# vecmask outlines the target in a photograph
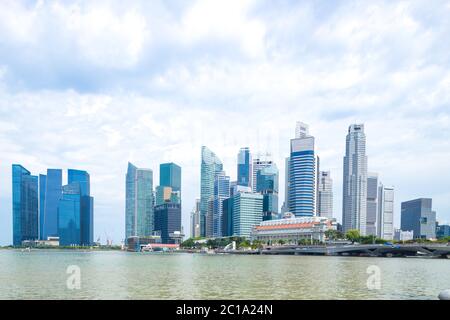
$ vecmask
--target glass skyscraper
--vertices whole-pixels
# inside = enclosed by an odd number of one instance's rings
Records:
[[[161,242],[164,244],[173,244],[177,241],[171,236],[177,231],[181,232],[181,205],[178,203],[164,203],[166,204],[159,205],[155,207],[155,216],[154,220],[155,222],[154,227],[155,231],[159,233],[161,237]]]
[[[270,220],[277,219],[279,211],[278,208],[279,176],[278,168],[273,164],[268,167],[264,167],[257,172],[256,187],[256,192],[263,194],[263,220]]]
[[[174,163],[163,163],[165,164],[160,164],[160,181],[159,185],[163,187],[171,187],[173,191],[181,191],[181,167]]]
[[[250,151],[251,150],[247,147],[243,147],[245,148],[241,148],[238,154],[237,175],[237,183],[238,185],[251,187],[252,181],[252,161]]]
[[[40,210],[40,239],[45,241],[49,237],[58,237],[58,207],[62,194],[62,169],[47,169],[47,175],[39,175],[40,185],[40,202],[39,206]]]
[[[12,191],[13,237],[13,246],[21,246],[23,241],[33,241],[38,239],[38,231],[39,227],[38,222],[38,176],[34,176],[26,169],[20,165],[16,164],[12,164]]]
[[[142,169],[138,168],[132,164],[128,162],[128,170],[126,176],[126,229],[125,231],[126,239],[133,236],[143,237],[152,235],[154,228],[154,219],[153,172],[151,169]]]
[[[90,176],[86,171],[70,169],[68,171],[68,184],[62,187],[62,193],[61,198],[58,203],[58,232],[60,245],[66,246],[79,245],[88,246],[93,244],[94,200],[90,193]],[[47,178],[47,186],[48,184],[48,176]]]
[[[366,142],[366,137],[363,124],[354,124],[349,127],[346,139],[346,154],[344,158],[343,179],[343,231],[346,232],[351,229],[356,229],[360,231],[361,235],[366,235],[367,207],[367,178],[368,174],[367,169]]]
[[[253,227],[257,225],[262,221],[263,211],[263,197],[261,194],[257,194],[249,192],[237,192],[234,196],[232,201],[233,207],[232,211],[233,217],[232,216],[233,228],[233,235],[236,236],[250,238]]]
[[[230,197],[230,177],[225,175],[225,172],[217,173],[215,177],[214,188],[213,216],[213,237],[222,237],[223,235],[222,227],[223,223],[222,219],[223,217],[223,201]]]
[[[214,183],[216,174],[223,171],[223,165],[220,159],[209,149],[205,146],[202,146],[201,153],[201,187],[200,194],[201,192],[200,201],[200,233],[202,237],[206,237],[206,219],[208,211],[209,202],[213,200],[214,194]]]
[[[298,217],[305,216],[315,216],[316,173],[315,138],[309,135],[307,126],[305,124],[299,131],[302,135],[299,137],[291,140],[291,150],[289,164],[289,211]]]
[[[62,191],[62,197],[59,202],[58,211],[58,227],[59,241],[60,245],[65,246],[81,245],[81,185],[78,183],[74,183],[63,186]]]
[[[253,192],[257,192],[257,175],[258,171],[266,167],[270,167],[273,163],[273,161],[268,159],[261,159],[259,156],[257,159],[253,159],[252,166],[252,190]],[[269,154],[267,154],[266,157],[269,157]]]

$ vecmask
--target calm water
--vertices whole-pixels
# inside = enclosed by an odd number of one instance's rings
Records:
[[[9,250],[0,250],[0,299],[413,299],[435,299],[441,290],[450,289],[450,260],[386,258],[319,257],[311,256],[255,256],[176,254],[150,254],[114,252],[35,251],[28,253]],[[68,290],[66,283],[68,276],[65,271],[69,265],[78,265],[81,271],[81,290]],[[381,288],[377,290],[367,290],[367,268],[373,265],[379,267],[381,272]]]

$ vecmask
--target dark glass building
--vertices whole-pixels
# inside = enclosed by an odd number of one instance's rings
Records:
[[[40,202],[39,206],[40,210],[40,239],[45,241],[49,237],[54,237],[58,236],[58,207],[62,194],[62,169],[47,169],[47,175],[39,175],[40,183],[39,189],[40,195]]]
[[[176,240],[171,237],[171,233],[172,234],[177,231],[181,231],[181,205],[177,203],[165,203],[155,207],[154,216],[155,217],[154,224],[155,232],[159,233],[161,237],[161,243],[166,244],[175,244]]]
[[[39,227],[38,222],[38,176],[32,176],[30,172],[20,165],[14,164],[12,167],[12,199],[13,221],[13,246],[21,246],[23,241],[33,241],[38,239],[38,231]]]
[[[278,206],[278,192],[279,188],[278,177],[279,176],[277,167],[273,163],[271,166],[262,168],[261,170],[258,170],[256,180],[256,192],[263,194],[263,221],[278,219],[279,217]]]
[[[224,237],[228,237],[233,236],[233,197],[223,200],[222,209],[223,213],[222,214],[222,236]]]
[[[417,199],[401,203],[401,231],[412,231],[414,232],[413,236],[416,240],[418,238],[425,239],[432,239],[436,238],[436,213],[432,209],[432,199],[426,198]]]
[[[250,151],[251,150],[247,147],[243,148],[241,148],[238,155],[237,176],[237,183],[238,185],[251,187],[252,173],[252,161]]]

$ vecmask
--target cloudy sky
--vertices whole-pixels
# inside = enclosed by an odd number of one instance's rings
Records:
[[[10,244],[12,240],[11,185],[11,163],[20,163],[34,174],[45,173],[46,168],[79,168],[90,172],[95,202],[95,238],[109,236],[117,243],[124,237],[124,182],[127,162],[153,169],[156,183],[159,179],[159,163],[171,161],[181,164],[183,171],[183,220],[185,231],[189,231],[189,214],[200,189],[200,147],[205,144],[223,160],[227,173],[235,180],[237,152],[241,146],[249,146],[253,152],[271,153],[280,170],[281,198],[284,198],[284,159],[289,153],[289,139],[293,136],[297,119],[308,123],[316,141],[323,169],[330,169],[334,180],[334,214],[340,221],[342,202],[342,165],[348,124],[365,122],[370,171],[378,172],[383,183],[396,187],[396,223],[399,224],[400,202],[418,197],[432,197],[439,221],[450,222],[450,21],[450,1],[427,1],[199,1],[31,1],[1,0],[0,5],[0,244]]]

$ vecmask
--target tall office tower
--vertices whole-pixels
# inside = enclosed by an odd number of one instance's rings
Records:
[[[153,205],[154,201],[153,188],[153,171],[150,169],[143,169],[139,168],[128,162],[128,170],[126,176],[126,239],[133,236],[143,237],[152,235],[154,228],[154,210]]]
[[[291,140],[291,150],[289,164],[289,178],[290,182],[289,189],[289,209],[296,217],[305,216],[315,216],[315,210],[316,176],[316,166],[315,143],[314,137],[308,134],[307,126],[302,123],[300,133],[301,133],[300,137]]]
[[[39,187],[40,191],[40,202],[39,206],[40,210],[40,240],[46,240],[50,237],[58,237],[58,205],[62,195],[62,169],[47,169],[47,175],[39,175],[40,185]]]
[[[250,151],[251,150],[247,147],[243,147],[245,148],[241,148],[238,154],[237,175],[237,184],[243,186],[247,186],[251,187],[252,180],[252,159]]]
[[[12,164],[12,205],[13,227],[13,246],[21,246],[23,241],[33,241],[38,239],[38,231],[39,227],[38,220],[38,176],[34,176],[26,169],[20,165],[16,164]]]
[[[236,236],[249,238],[251,234],[253,227],[257,225],[262,221],[263,207],[263,195],[249,192],[237,192],[233,198],[232,220],[233,222],[233,235]]]
[[[200,199],[196,199],[195,203],[195,207],[193,209],[191,213],[191,236],[192,238],[196,238],[200,237]]]
[[[68,172],[68,184],[62,187],[62,194],[58,204],[58,235],[60,239],[60,245],[79,245],[88,246],[93,244],[93,239],[94,199],[90,195],[90,176],[86,171],[69,169]]]
[[[181,167],[174,163],[163,163],[165,164],[160,164],[160,186],[167,187],[171,187],[173,192],[180,192],[181,194]]]
[[[213,237],[223,237],[222,228],[222,223],[223,225],[222,219],[223,215],[222,208],[224,200],[230,197],[230,177],[225,175],[225,172],[217,173],[215,177],[214,190],[213,216]]]
[[[273,162],[270,158],[270,154],[266,153],[264,157],[258,155],[258,158],[254,159],[253,158],[252,167],[252,190],[255,194],[257,191],[256,192],[257,179],[257,175],[258,171],[264,168],[272,166]]]
[[[378,193],[379,185],[378,173],[368,173],[367,180],[367,207],[366,211],[367,216],[366,221],[366,235],[370,235],[375,236],[378,234],[377,229],[377,224],[379,197]]]
[[[271,167],[265,167],[259,170],[257,174],[256,192],[263,195],[263,220],[274,220],[279,218],[278,202],[279,182],[279,174],[278,169],[274,163]]]
[[[420,198],[417,199],[401,203],[401,230],[406,231],[413,231],[413,235],[415,239],[432,239],[436,238],[436,212],[432,210],[432,199],[428,198]]]
[[[174,236],[175,232],[182,232],[181,221],[181,205],[178,203],[166,203],[155,207],[154,227],[156,232],[160,233],[161,237],[162,244],[173,244],[177,242]]]
[[[377,230],[377,237],[382,239],[389,240],[394,240],[394,227],[393,223],[394,217],[394,187],[387,187],[381,184],[379,187],[378,196],[378,207]]]
[[[289,192],[290,186],[290,157],[287,157],[285,160],[285,198],[284,202],[282,206],[282,210],[281,210],[283,214],[289,211],[289,196],[290,190]]]
[[[222,218],[222,233],[223,237],[229,237],[233,236],[233,203],[234,195],[229,198],[224,200],[222,204],[222,211],[223,209]]]
[[[346,154],[343,163],[343,231],[346,232],[351,229],[358,229],[362,235],[366,235],[367,199],[367,167],[366,144],[366,137],[363,124],[354,124],[349,127],[346,139]]]
[[[214,178],[217,173],[223,171],[223,165],[219,158],[210,150],[206,147],[202,145],[201,164],[201,171],[200,214],[200,228],[202,237],[206,236],[206,218],[208,210],[208,202],[213,199],[214,191]]]
[[[316,214],[321,217],[326,217],[330,219],[333,218],[333,181],[331,177],[330,171],[319,171],[318,185],[317,204],[318,209]]]

